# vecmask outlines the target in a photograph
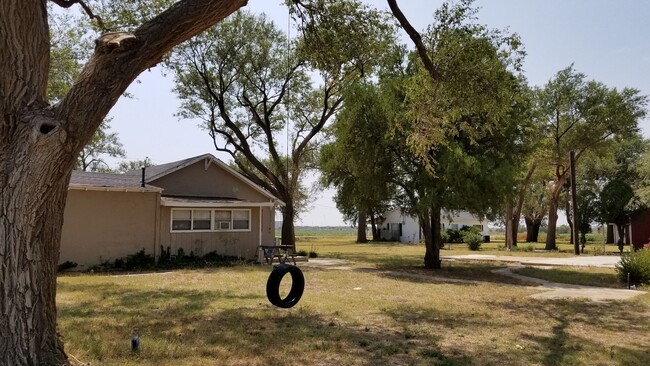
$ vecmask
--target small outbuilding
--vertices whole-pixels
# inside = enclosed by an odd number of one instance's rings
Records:
[[[416,243],[423,239],[421,227],[419,221],[416,217],[403,213],[400,208],[396,208],[386,212],[380,216],[376,223],[380,229],[380,239],[385,240],[398,241],[404,243]],[[459,230],[465,227],[474,227],[480,230],[481,234],[485,237],[489,236],[487,224],[467,211],[449,212],[442,211],[441,216],[441,229],[444,230],[450,229],[455,230]]]
[[[120,174],[74,171],[71,178],[65,210],[59,263],[70,261],[78,264],[78,269],[82,270],[90,266],[128,256],[142,250],[157,258],[160,254],[160,248],[168,248],[175,254],[181,247],[186,254],[192,253],[201,256],[211,252],[248,259],[256,259],[260,245],[273,245],[275,238],[275,207],[284,203],[209,153],[187,159]]]

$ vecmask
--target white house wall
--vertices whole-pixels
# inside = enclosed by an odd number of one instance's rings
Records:
[[[399,209],[395,209],[385,213],[383,222],[381,226],[380,237],[383,240],[398,240],[403,243],[418,243],[421,239],[421,232],[419,222],[415,217],[407,215],[403,215]],[[465,226],[482,226],[481,234],[485,236],[489,234],[487,224],[467,212],[462,211],[453,214],[450,219],[447,213],[443,212],[441,216],[441,222],[444,230],[454,227],[459,229]],[[397,235],[399,228],[399,224],[402,224],[401,235]]]

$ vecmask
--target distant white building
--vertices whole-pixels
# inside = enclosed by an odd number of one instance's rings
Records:
[[[399,241],[403,243],[418,243],[422,238],[422,232],[419,221],[416,217],[402,214],[401,209],[397,208],[392,210],[385,212],[377,222],[380,232],[380,239],[385,240]],[[459,230],[465,227],[474,227],[478,228],[483,236],[489,235],[488,230],[487,223],[464,211],[457,212],[453,214],[443,211],[441,217],[442,230],[450,229]]]

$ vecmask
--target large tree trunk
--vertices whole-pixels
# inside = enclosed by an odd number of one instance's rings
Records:
[[[285,206],[281,210],[283,217],[281,232],[281,244],[295,247],[295,226],[294,224],[296,212],[290,199],[285,199]]]
[[[423,235],[424,235],[425,247],[424,267],[428,269],[432,269],[433,268],[435,245],[431,228],[431,223],[428,212],[422,213],[418,216]]]
[[[130,33],[113,33],[97,40],[95,52],[66,96],[56,106],[49,106],[45,98],[49,63],[49,38],[46,1],[42,0],[0,1],[0,132],[0,365],[57,365],[68,364],[56,327],[56,275],[64,209],[70,175],[78,154],[94,133],[117,100],[131,83],[142,71],[155,65],[174,46],[222,19],[245,4],[245,0],[185,0]]]
[[[525,221],[527,230],[527,236],[526,241],[529,242],[538,242],[538,238],[539,232],[543,218],[535,218],[525,217]]]
[[[367,215],[365,210],[359,210],[358,217],[357,238],[356,242],[359,243],[366,243],[368,242],[366,234],[367,228]]]
[[[441,269],[441,264],[440,251],[443,245],[442,241],[441,230],[441,222],[440,218],[441,216],[441,207],[433,206],[431,210],[431,227],[432,235],[434,243],[433,264],[433,269]]]
[[[607,223],[605,224],[606,228],[606,243],[609,244],[613,244],[614,242],[614,234],[612,225],[611,225]]]
[[[5,171],[10,182],[4,182],[0,199],[4,209],[0,213],[0,260],[2,264],[0,272],[0,286],[2,294],[0,300],[0,365],[60,365],[67,364],[62,342],[56,332],[56,280],[63,215],[69,177],[69,173],[63,176],[61,162],[49,161],[43,151],[36,151],[27,142],[20,156],[16,156],[14,171]],[[41,161],[33,161],[35,156],[39,156]],[[51,177],[55,177],[56,181],[51,183]],[[54,166],[48,169],[47,164]]]
[[[506,241],[506,246],[510,251],[514,245],[516,248],[518,241],[518,236],[520,220],[523,205],[532,175],[536,169],[536,163],[531,163],[526,176],[521,185],[517,198],[516,206],[512,207],[509,202],[506,211],[506,220],[510,220],[510,242]],[[506,231],[508,231],[508,226],[506,223]],[[508,234],[506,234],[506,239],[508,238]]]
[[[511,250],[514,242],[516,240],[513,236],[513,206],[509,201],[506,205],[505,216],[505,245],[507,250]]]
[[[424,260],[426,269],[441,269],[440,249],[442,248],[441,228],[440,221],[440,208],[433,207],[430,211],[420,215],[419,217],[425,240],[425,256]]]
[[[618,234],[618,238],[617,242],[619,250],[622,255],[624,247],[625,240],[624,242],[625,236],[625,228],[624,224],[620,224],[616,224]]]
[[[556,241],[556,228],[558,216],[557,212],[558,206],[557,208],[557,203],[555,200],[551,200],[549,204],[548,224],[547,231],[546,243],[545,248],[547,250],[557,250]]]
[[[372,237],[372,241],[378,241],[379,239],[379,234],[376,222],[375,221],[376,217],[373,210],[373,212],[371,212],[371,218],[370,216],[371,225]]]

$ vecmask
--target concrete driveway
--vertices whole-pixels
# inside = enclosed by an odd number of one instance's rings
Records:
[[[561,258],[549,257],[537,257],[531,256],[527,257],[472,254],[467,255],[460,255],[442,256],[442,260],[455,260],[453,259],[494,261],[518,263],[528,265],[553,266],[583,266],[592,267],[615,268],[615,266],[620,260],[620,256],[616,255],[600,256],[589,256],[585,255]]]

